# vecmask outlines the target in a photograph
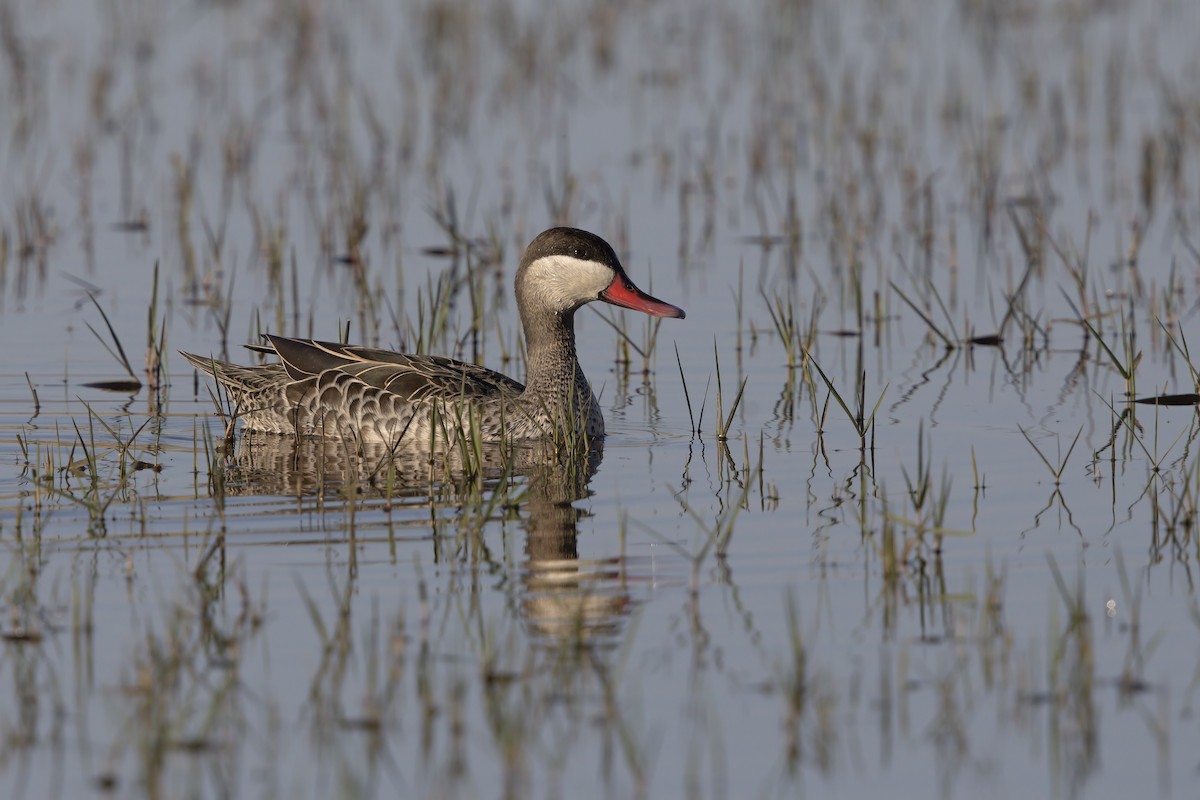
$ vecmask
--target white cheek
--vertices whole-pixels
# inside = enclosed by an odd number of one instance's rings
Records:
[[[558,310],[569,308],[594,299],[613,282],[614,274],[609,268],[596,262],[577,259],[569,256],[558,255],[541,258],[529,265],[525,280],[527,289],[548,307]]]

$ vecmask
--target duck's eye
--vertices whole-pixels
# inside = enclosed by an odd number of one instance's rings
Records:
[[[586,252],[582,247],[576,246],[573,250],[573,256],[578,259],[583,260],[586,258]]]

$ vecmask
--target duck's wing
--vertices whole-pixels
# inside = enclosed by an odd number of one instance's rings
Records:
[[[410,355],[374,348],[268,335],[267,339],[279,357],[289,376],[300,385],[308,385],[310,379],[331,371],[347,374],[376,389],[410,401],[439,398],[451,401],[457,398],[479,399],[520,393],[524,388],[522,384],[502,374],[480,366],[443,357]]]
[[[210,357],[179,351],[181,355],[195,367],[213,377],[221,383],[238,392],[251,394],[280,388],[291,379],[281,364],[271,364],[252,366],[245,366],[223,361]]]

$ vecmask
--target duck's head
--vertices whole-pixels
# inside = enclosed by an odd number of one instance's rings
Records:
[[[580,229],[557,227],[542,232],[527,247],[516,276],[516,292],[522,313],[547,312],[557,314],[569,314],[590,301],[599,300],[659,317],[684,318],[686,314],[681,308],[659,300],[640,290],[628,277],[612,247],[601,237]]]

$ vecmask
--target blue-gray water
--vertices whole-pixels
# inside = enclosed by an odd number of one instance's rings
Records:
[[[1143,407],[1123,418],[1131,364],[1137,396],[1195,391],[1184,349],[1195,342],[1200,9],[1191,3],[667,3],[329,4],[283,3],[7,3],[0,11],[0,537],[6,559],[0,579],[0,778],[5,796],[590,797],[934,796],[1191,797],[1198,655],[1195,406]],[[609,238],[637,283],[689,313],[661,324],[647,361],[589,308],[579,315],[580,359],[601,396],[610,433],[594,476],[580,484],[532,469],[459,492],[410,479],[404,490],[359,486],[336,455],[308,448],[322,475],[306,477],[287,448],[216,453],[223,423],[176,349],[250,359],[239,346],[263,330],[336,338],[457,355],[520,375],[520,340],[509,286],[522,246],[541,229],[564,222]],[[166,358],[165,385],[120,395],[85,385],[124,377],[91,290],[144,382],[150,308]],[[863,376],[866,446],[801,345],[849,405]],[[1002,345],[945,348],[904,296],[953,341],[1003,332]],[[444,336],[426,339],[436,286],[450,299]],[[717,376],[725,415],[745,379],[726,442],[718,441]],[[632,345],[649,349],[647,321],[624,315]],[[771,313],[794,320],[793,347],[785,346]],[[476,337],[470,285],[485,323]]]

